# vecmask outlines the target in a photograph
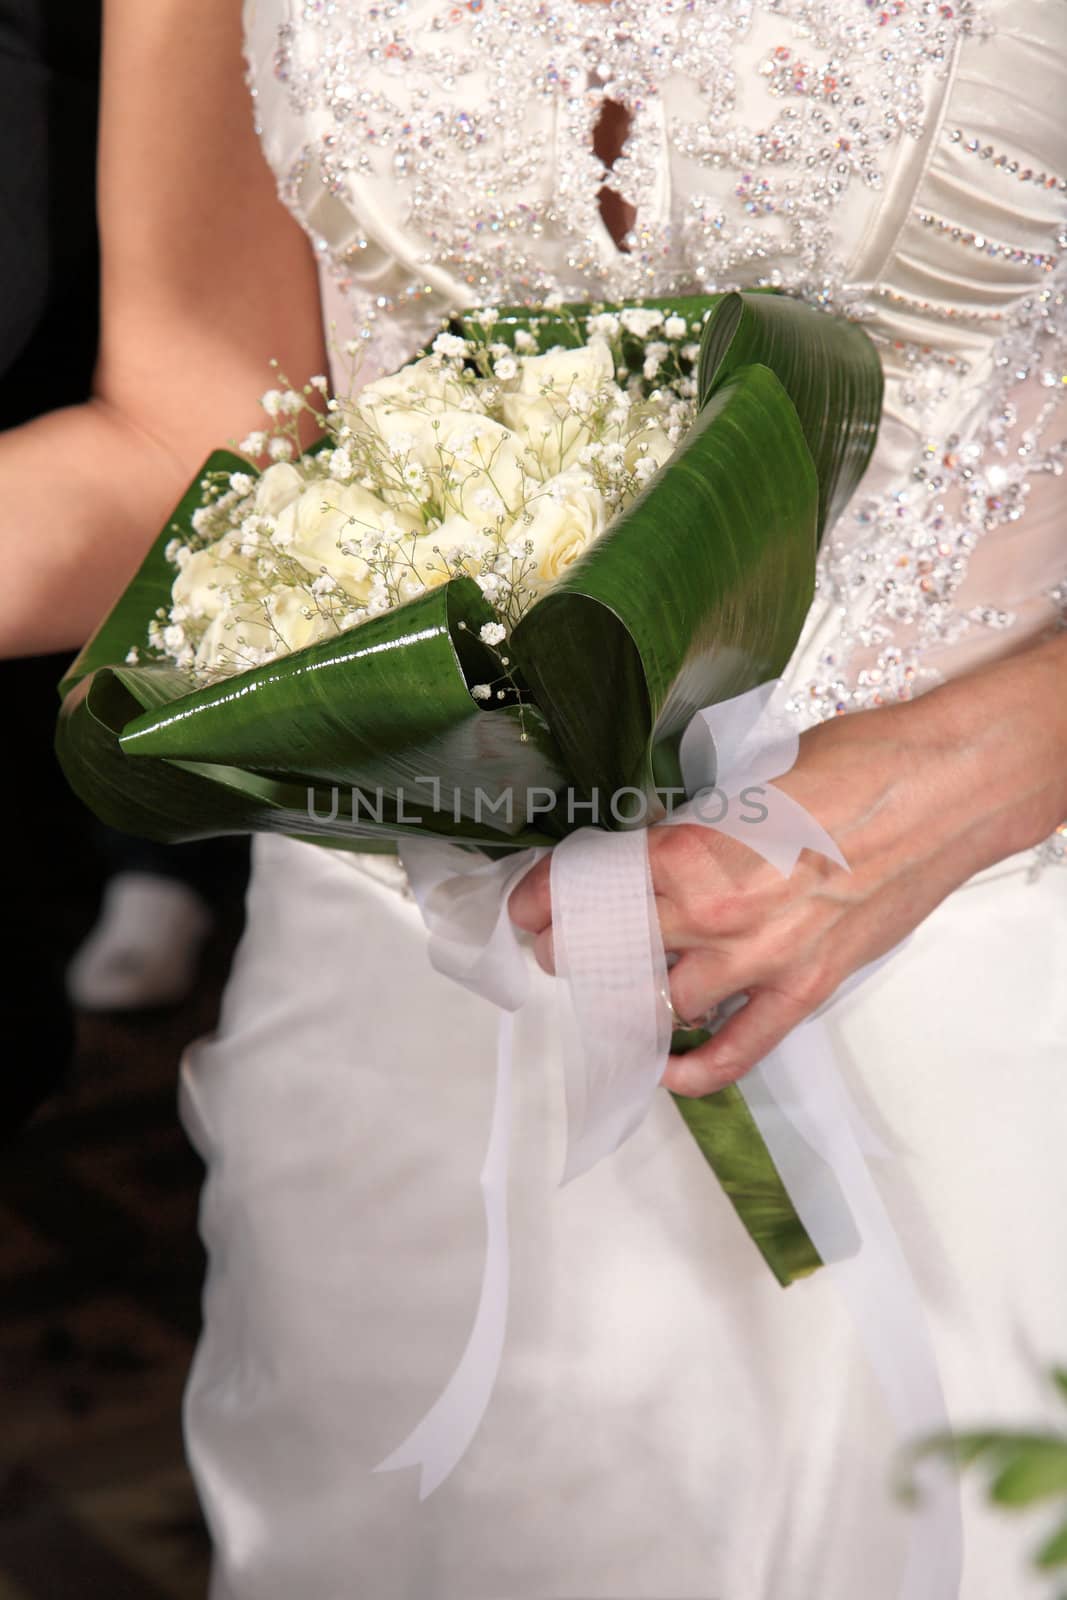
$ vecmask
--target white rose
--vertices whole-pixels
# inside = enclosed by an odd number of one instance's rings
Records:
[[[419,465],[429,481],[429,495],[442,501],[447,510],[484,522],[495,520],[496,511],[485,507],[486,498],[495,496],[505,510],[513,514],[524,498],[526,480],[521,441],[507,426],[479,412],[446,410],[432,418],[411,412],[393,412],[378,419],[383,434],[395,448],[403,451],[402,461]]]
[[[570,468],[547,483],[527,507],[533,518],[529,523],[517,522],[508,541],[514,549],[530,543],[533,568],[523,581],[534,591],[549,587],[558,580],[602,531],[606,522],[606,511],[603,499],[589,474],[579,468]]]
[[[416,496],[421,504],[428,498],[442,502],[446,510],[487,520],[473,497],[486,490],[494,492],[507,509],[516,510],[524,495],[524,479],[521,444],[509,428],[480,411],[443,410],[430,415],[417,411],[389,408],[376,412],[372,425],[393,456],[398,474],[411,467],[421,469],[421,479],[407,488],[384,488],[383,497],[395,507],[411,506]]]
[[[466,387],[451,370],[435,357],[425,357],[402,368],[396,373],[371,381],[360,388],[355,397],[357,410],[364,410],[368,413],[379,413],[383,407],[410,408],[414,403],[435,410],[442,410],[457,404]]]
[[[211,620],[197,648],[195,658],[198,667],[230,673],[250,668],[273,653],[275,640],[262,603],[251,600],[223,608]]]
[[[229,608],[239,597],[242,590],[252,578],[252,566],[249,560],[241,556],[230,537],[226,537],[212,545],[190,554],[183,564],[172,585],[172,596],[174,603],[185,608],[190,616],[197,618],[213,618]]]
[[[539,395],[546,385],[551,387],[554,393],[564,397],[573,388],[595,392],[614,379],[614,363],[608,343],[602,337],[593,337],[587,345],[572,349],[563,349],[537,356],[523,358],[520,392],[533,396]]]
[[[544,480],[556,475],[576,460],[580,451],[594,436],[588,423],[568,410],[565,399],[552,396],[536,397],[520,393],[509,393],[501,397],[501,411],[505,422],[518,438],[523,448],[529,445],[529,451],[522,456],[528,471],[535,478]]]
[[[285,653],[291,653],[335,633],[336,629],[329,619],[320,613],[305,590],[286,586],[273,591],[267,601],[271,621],[276,632],[274,647]]]
[[[374,577],[360,554],[341,549],[343,545],[357,545],[366,534],[379,532],[388,538],[393,525],[398,535],[422,526],[416,518],[390,508],[378,497],[358,485],[341,485],[329,480],[308,485],[301,496],[284,509],[278,519],[278,531],[285,542],[286,553],[299,561],[311,576],[317,576],[324,567],[341,582],[351,599],[365,603]]]
[[[408,573],[428,588],[435,588],[456,574],[459,567],[473,577],[480,571],[483,558],[495,549],[495,542],[484,535],[476,525],[459,514],[445,519],[436,530],[425,532],[413,539],[404,541],[403,548],[407,560],[397,568],[398,577]]]
[[[290,463],[282,462],[267,468],[257,481],[255,495],[255,510],[258,514],[275,517],[289,504],[300,495],[305,487],[305,481],[298,469]]]
[[[626,447],[624,459],[627,470],[634,471],[640,461],[652,461],[656,469],[663,465],[674,451],[675,447],[664,430],[657,425],[643,429],[633,435]]]

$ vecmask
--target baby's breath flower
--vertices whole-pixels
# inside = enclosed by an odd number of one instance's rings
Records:
[[[281,436],[271,439],[269,447],[269,455],[273,461],[286,461],[291,460],[294,454],[294,448],[292,442],[287,438]]]
[[[503,642],[506,637],[506,629],[500,622],[490,622],[482,625],[479,631],[479,637],[481,641],[490,646],[495,646]]]
[[[677,315],[672,315],[667,317],[664,323],[664,332],[667,338],[673,340],[685,337],[688,330],[685,319]]]
[[[480,683],[472,686],[470,693],[476,700],[483,701],[491,699],[492,695],[492,690],[491,685],[484,683]]]
[[[251,475],[241,472],[235,472],[229,476],[229,483],[234,492],[243,497],[251,493],[255,486],[255,480]]]
[[[473,319],[486,329],[492,329],[499,319],[499,311],[493,307],[484,307],[475,311],[472,315]]]
[[[600,336],[610,341],[618,336],[620,329],[619,317],[610,313],[601,313],[590,318],[588,324],[588,330],[590,334]]]
[[[517,360],[510,353],[499,358],[494,365],[494,374],[500,381],[507,381],[516,378],[519,370]]]
[[[329,386],[327,377],[321,374],[317,374],[309,377],[309,386],[323,394],[327,392]]]
[[[258,430],[249,434],[240,442],[238,449],[243,453],[258,457],[266,452],[268,447],[268,434],[264,431]]]
[[[126,664],[133,665],[139,664],[140,656],[137,647],[131,647],[125,657]]]
[[[535,353],[538,349],[537,339],[527,329],[517,329],[514,336],[514,345],[516,350],[524,354]]]
[[[436,354],[446,357],[461,357],[466,356],[469,350],[469,344],[467,340],[447,332],[441,332],[434,340],[431,348]]]
[[[282,392],[276,389],[270,389],[261,396],[261,405],[270,417],[276,417],[280,414],[282,407]]]
[[[642,340],[662,325],[664,320],[661,312],[651,308],[632,307],[621,311],[620,320],[624,329]]]

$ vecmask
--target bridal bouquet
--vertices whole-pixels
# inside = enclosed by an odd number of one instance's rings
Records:
[[[579,827],[626,828],[662,819],[680,788],[679,742],[694,712],[776,677],[792,653],[812,597],[818,536],[857,485],[874,444],[881,402],[881,362],[860,328],[782,295],[759,292],[613,305],[480,309],[455,320],[402,371],[329,399],[325,379],[267,392],[265,430],[209,458],[124,593],[66,676],[56,748],[73,788],[109,824],[162,841],[265,829],[343,849],[390,849],[404,837],[445,839],[492,854],[553,843]],[[819,1264],[740,1094],[728,1090],[678,1106],[775,1274],[784,1283]],[[301,448],[300,417],[314,409],[323,433],[311,450]]]

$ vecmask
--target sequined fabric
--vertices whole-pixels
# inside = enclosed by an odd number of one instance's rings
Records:
[[[1067,245],[1067,9],[1057,0],[657,0],[391,0],[251,0],[246,6],[249,76],[260,133],[284,198],[309,230],[369,339],[373,368],[387,370],[411,355],[449,308],[543,297],[609,298],[773,284],[864,322],[882,354],[888,384],[878,449],[866,479],[823,545],[816,601],[788,674],[798,723],[908,697],[978,661],[1007,651],[1063,618],[1067,578],[1062,486],[1067,343],[1064,303]],[[627,108],[630,132],[609,172],[593,152],[593,131],[607,98]],[[600,214],[597,195],[607,183],[637,210],[632,230],[616,245]],[[1042,849],[1041,862],[1067,855],[1059,836]]]

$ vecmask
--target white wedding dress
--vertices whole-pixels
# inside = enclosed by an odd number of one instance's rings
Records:
[[[496,1013],[429,967],[421,919],[396,863],[261,836],[241,944],[217,1035],[190,1050],[183,1069],[182,1116],[209,1167],[201,1221],[210,1256],[203,1332],[186,1398],[188,1449],[217,1550],[212,1600],[896,1600],[910,1523],[888,1485],[896,1437],[861,1347],[826,1272],[781,1291],[738,1223],[665,1091],[629,1142],[563,1190],[564,1106],[549,980],[539,973],[517,1027],[510,1205],[512,1298],[501,1372],[484,1422],[453,1474],[421,1503],[416,1471],[374,1472],[442,1391],[469,1334],[486,1244],[479,1180],[492,1107]],[[544,296],[607,298],[769,282],[864,320],[883,356],[888,388],[878,452],[858,495],[826,542],[810,622],[787,675],[798,723],[911,695],[1054,624],[1067,602],[1067,538],[1061,489],[1067,233],[1067,7],[1057,0],[614,0],[253,0],[245,7],[250,85],[266,154],[368,341],[368,375],[411,356],[448,308]],[[897,956],[827,1014],[840,1069],[892,1157],[872,1163],[925,1304],[954,1425],[1049,1423],[1047,1368],[1067,1358],[1067,870],[1060,838],[978,876],[943,902]],[[1022,1600],[1048,1592],[1025,1564],[1040,1527],[988,1508],[966,1485],[963,1600]],[[630,109],[630,134],[609,181],[637,210],[622,250],[601,220],[592,133],[605,96]]]

